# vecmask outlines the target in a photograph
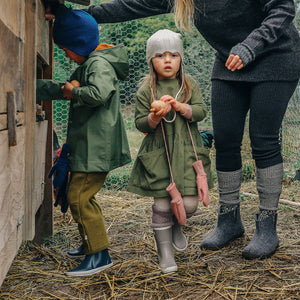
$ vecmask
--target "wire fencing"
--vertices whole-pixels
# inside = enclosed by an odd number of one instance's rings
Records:
[[[122,43],[127,47],[130,66],[130,70],[129,75],[126,81],[120,83],[121,91],[120,97],[122,112],[129,140],[132,157],[134,159],[138,151],[143,135],[137,131],[134,124],[135,94],[139,84],[140,79],[147,74],[148,68],[145,57],[146,40],[157,30],[167,28],[171,30],[177,31],[172,14],[159,16],[115,24],[100,24],[100,43],[117,44]],[[210,109],[210,89],[211,85],[210,78],[211,71],[214,59],[214,51],[195,29],[192,33],[182,33],[183,37],[184,51],[184,64],[185,72],[193,76],[198,82],[200,86],[204,100],[208,108],[208,115],[205,120],[199,124],[199,129],[212,129],[212,123]],[[300,84],[289,104],[287,112],[284,119],[281,132],[282,146],[285,165],[285,171],[287,176],[293,177],[300,167]],[[69,106],[68,101],[54,101],[54,129],[58,137],[60,144],[65,142],[66,136]],[[55,45],[54,52],[54,79],[63,82],[67,81],[77,65],[71,61],[65,58],[64,52]],[[111,172],[107,179],[105,184],[106,188],[121,189],[126,185],[131,171],[132,163],[126,166],[118,169]],[[254,164],[248,156],[246,160],[245,170],[250,168],[252,173]],[[246,143],[246,152],[251,153],[250,144]],[[81,8],[81,6],[75,5],[71,5],[75,8]],[[95,0],[91,3],[96,4],[100,2]],[[246,129],[245,138],[247,138],[247,127]]]

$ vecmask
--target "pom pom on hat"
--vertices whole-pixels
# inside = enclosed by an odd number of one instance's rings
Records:
[[[159,30],[155,33],[147,40],[146,53],[146,59],[148,64],[150,65],[151,59],[156,56],[155,55],[159,53],[162,54],[165,52],[169,52],[173,53],[178,52],[182,59],[183,59],[183,44],[181,38],[181,34],[172,31],[167,29],[162,29],[164,30]]]
[[[57,16],[54,23],[53,30],[53,36],[54,42],[58,45],[68,49],[76,53],[85,57],[95,50],[99,43],[99,33],[98,24],[92,16],[86,12],[81,10],[74,10],[70,9],[65,12]]]

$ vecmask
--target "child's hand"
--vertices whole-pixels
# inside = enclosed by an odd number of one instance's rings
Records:
[[[55,19],[55,15],[51,12],[51,8],[50,5],[48,5],[45,11],[45,15],[44,15],[46,20],[49,21],[53,20]]]
[[[70,82],[66,82],[64,86],[61,87],[61,88],[63,92],[63,96],[67,98],[68,99],[72,99],[72,91],[74,87]]]
[[[150,111],[152,120],[158,122],[171,110],[171,106],[169,103],[160,101],[161,100],[155,100],[157,101],[153,101]]]
[[[163,95],[160,100],[163,101],[167,102],[171,105],[174,110],[181,113],[182,114],[184,114],[186,110],[186,104],[180,102],[176,100],[172,97],[169,95]]]

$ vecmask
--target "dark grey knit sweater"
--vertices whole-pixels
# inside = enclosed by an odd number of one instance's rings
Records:
[[[294,80],[300,78],[300,41],[299,34],[292,22],[295,15],[295,9],[293,0],[194,0],[196,9],[194,22],[197,29],[216,51],[216,58],[212,75],[213,79],[252,81]],[[119,22],[171,12],[173,0],[112,0],[111,2],[89,7],[88,12],[95,17],[98,23],[112,23]],[[245,67],[241,70],[233,72],[226,69],[224,63],[231,52],[240,56]]]

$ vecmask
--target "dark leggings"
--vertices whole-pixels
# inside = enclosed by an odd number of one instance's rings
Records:
[[[265,168],[282,162],[281,147],[279,140],[279,132],[288,103],[297,85],[298,80],[292,81],[281,81],[250,83],[251,82],[238,82],[218,80],[212,80],[212,114],[216,153],[216,169],[220,171],[235,171],[242,167],[241,155],[240,151],[243,137],[246,116],[248,111],[250,111],[249,120],[249,133],[251,142],[252,156],[255,161],[258,168]]]

